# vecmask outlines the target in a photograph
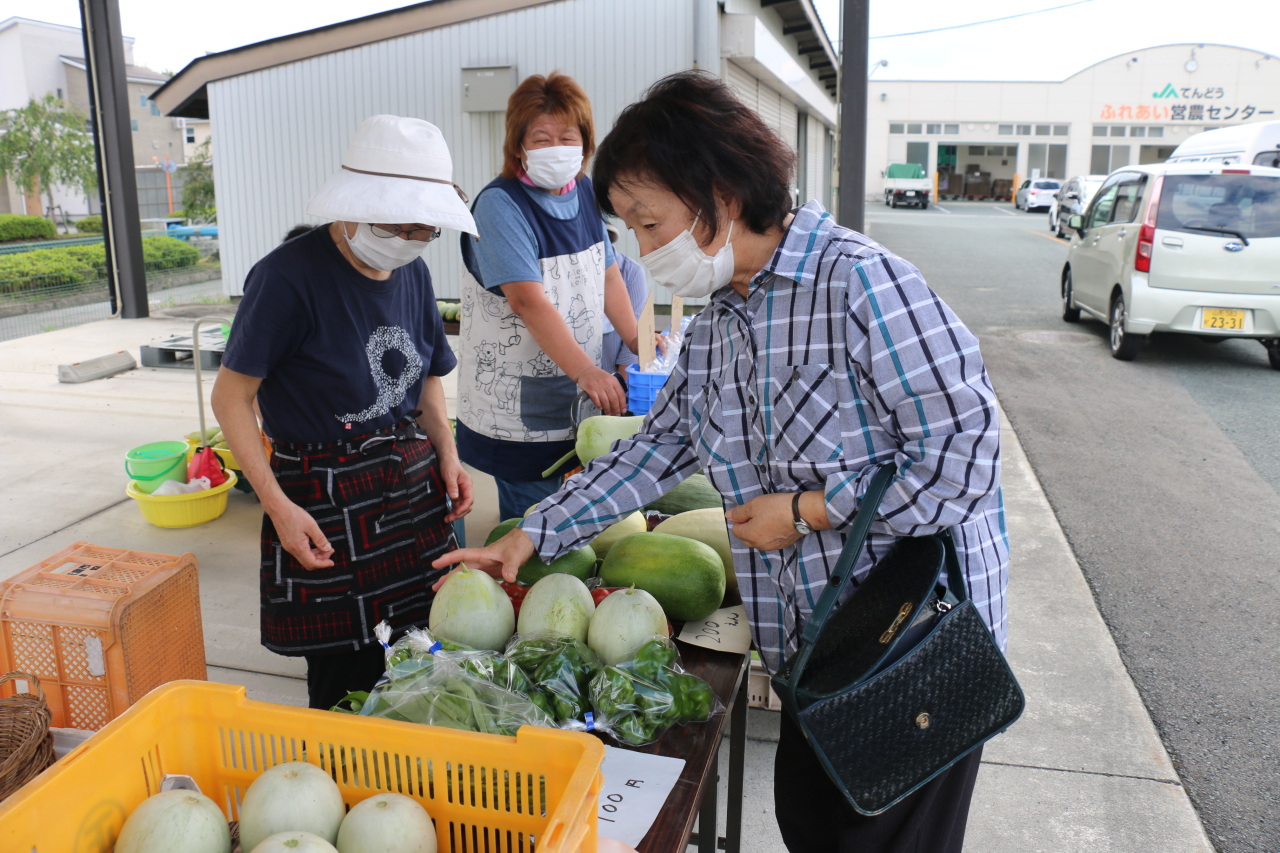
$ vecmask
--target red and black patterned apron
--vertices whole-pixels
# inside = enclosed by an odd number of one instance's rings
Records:
[[[298,656],[356,651],[375,641],[372,629],[383,619],[395,629],[427,622],[433,597],[431,585],[446,572],[430,566],[435,558],[457,546],[452,524],[443,522],[450,509],[433,444],[414,420],[416,411],[392,427],[342,441],[320,444],[275,444],[270,465],[284,495],[307,511],[315,520],[334,551],[332,568],[306,570],[280,543],[271,518],[264,513],[261,543],[261,644],[277,654]]]

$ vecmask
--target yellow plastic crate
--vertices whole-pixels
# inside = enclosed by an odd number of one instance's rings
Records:
[[[180,680],[159,688],[0,805],[0,850],[45,853],[110,853],[126,816],[159,787],[163,774],[190,774],[231,820],[237,819],[241,797],[258,774],[279,763],[301,759],[320,766],[336,780],[348,807],[380,792],[399,792],[418,800],[434,819],[440,853],[596,853],[597,807],[602,781],[603,744],[591,735],[525,726],[512,738],[249,701],[243,687]]]

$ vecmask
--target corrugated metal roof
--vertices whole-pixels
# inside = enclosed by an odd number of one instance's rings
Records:
[[[318,56],[516,10],[561,1],[557,0],[428,0],[430,1],[207,55],[191,62],[152,96],[163,113],[174,117],[209,118],[206,85],[212,82]]]
[[[839,57],[829,39],[812,0],[761,0],[760,5],[777,13],[783,24],[783,36],[795,36],[797,43],[798,52],[802,58],[808,57],[808,69],[819,71],[823,83],[828,90],[834,93],[836,89],[836,79],[839,67]]]

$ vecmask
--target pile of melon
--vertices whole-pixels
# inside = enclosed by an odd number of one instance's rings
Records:
[[[518,621],[513,616],[513,605],[505,590],[487,573],[465,568],[451,576],[440,589],[432,606],[429,628],[435,636],[476,649],[502,650],[515,632],[523,636],[543,635],[570,637],[586,644],[607,664],[629,659],[639,647],[656,636],[666,636],[667,618],[657,599],[643,590],[634,588],[618,591],[604,598],[598,607],[582,579],[563,572],[550,573],[536,582],[522,600]]]
[[[428,627],[434,636],[475,649],[502,651],[513,635],[550,634],[584,641],[607,663],[623,660],[655,635],[666,635],[666,620],[688,621],[705,618],[721,606],[726,590],[726,577],[733,574],[723,510],[702,509],[671,517],[652,532],[631,532],[636,526],[643,530],[644,518],[639,512],[607,529],[589,546],[570,553],[546,566],[535,554],[520,568],[519,581],[532,585],[522,600],[518,620],[507,592],[488,573],[463,567],[444,582],[432,603]],[[584,582],[597,573],[595,545],[604,556],[597,571],[604,586],[622,589],[597,603]],[[489,545],[516,526],[518,519],[502,523],[489,537]]]
[[[620,637],[603,657],[609,662],[643,633],[645,637],[632,648],[665,631],[665,620],[688,621],[706,618],[721,606],[727,589],[737,588],[722,498],[701,473],[689,477],[645,509],[667,517],[650,532],[644,510],[631,513],[600,532],[588,545],[566,553],[548,565],[535,552],[518,568],[517,583],[531,588],[522,603],[517,624],[514,609],[502,588],[487,573],[464,569],[449,577],[433,601],[428,627],[437,637],[477,649],[503,650],[513,633],[556,633],[584,640],[600,655],[603,619],[595,613],[594,601],[584,582],[597,575],[605,586],[633,590],[625,601],[634,609],[637,600],[654,601],[662,618],[658,629],[650,631],[643,615],[616,630]],[[643,426],[642,417],[616,418],[602,416],[588,419],[580,425],[574,454],[586,465]],[[487,537],[485,544],[490,546],[519,526],[521,518],[503,520]],[[607,613],[624,605],[611,603]],[[623,619],[621,612],[609,619]]]
[[[318,767],[303,761],[278,764],[258,777],[247,790],[240,806],[239,837],[243,853],[437,853],[436,831],[429,815],[415,799],[397,793],[384,793],[367,798],[347,811],[334,779]],[[192,790],[169,790],[146,799],[128,817],[115,844],[114,853],[229,853],[232,844],[229,826],[218,806],[207,796]]]

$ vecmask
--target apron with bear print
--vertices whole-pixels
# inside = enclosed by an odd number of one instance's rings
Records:
[[[462,241],[465,270],[462,283],[458,402],[458,421],[482,438],[508,442],[544,443],[573,439],[568,410],[578,391],[576,384],[543,352],[501,292],[487,290],[479,280],[479,271],[468,241]],[[499,177],[482,190],[506,192],[519,206],[536,237],[545,293],[588,356],[597,364],[602,352],[605,255],[601,222],[588,178],[578,179],[579,215],[569,220],[556,219],[531,202],[518,181]]]

